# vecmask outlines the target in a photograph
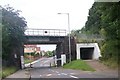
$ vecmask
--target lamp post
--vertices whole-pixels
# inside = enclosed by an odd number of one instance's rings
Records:
[[[69,13],[57,13],[60,14],[66,14],[68,17],[68,30],[69,34],[68,32],[69,36],[69,60],[71,63],[71,47],[70,34],[70,20]]]

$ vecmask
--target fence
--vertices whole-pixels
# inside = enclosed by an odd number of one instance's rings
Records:
[[[66,30],[62,29],[32,29],[28,28],[25,32],[25,35],[27,35],[30,36],[28,35],[35,36],[66,36]]]

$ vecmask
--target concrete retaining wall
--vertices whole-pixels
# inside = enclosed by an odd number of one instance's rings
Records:
[[[76,44],[77,57],[76,55],[77,59],[81,59],[80,54],[81,56],[80,49],[81,48],[87,48],[94,47],[93,56],[92,54],[92,59],[98,60],[99,58],[100,57],[101,57],[100,51],[99,47],[97,43],[78,43],[80,44]]]

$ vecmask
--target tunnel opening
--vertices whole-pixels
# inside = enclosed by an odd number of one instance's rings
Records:
[[[82,60],[91,60],[93,57],[94,47],[90,47],[88,48],[80,48],[80,56]]]

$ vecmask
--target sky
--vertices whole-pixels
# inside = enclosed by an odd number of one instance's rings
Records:
[[[68,33],[68,16],[65,14],[57,14],[60,13],[69,13],[70,17],[70,30],[75,30],[80,29],[85,26],[85,22],[87,21],[87,18],[89,10],[92,6],[92,5],[94,2],[94,0],[2,0],[0,1],[0,5],[2,5],[3,6],[8,4],[16,10],[20,10],[23,11],[19,14],[22,16],[26,19],[27,23],[27,27],[30,28],[48,29],[66,29]],[[48,50],[52,47],[50,45],[48,48],[46,44],[43,48],[47,48],[45,49]],[[57,45],[53,45],[53,50],[56,46]],[[42,44],[41,47],[43,46]]]
[[[49,45],[45,44],[47,45],[37,45],[38,48],[39,46],[41,50],[48,51],[52,51],[56,49],[56,45],[51,45],[53,44]]]

